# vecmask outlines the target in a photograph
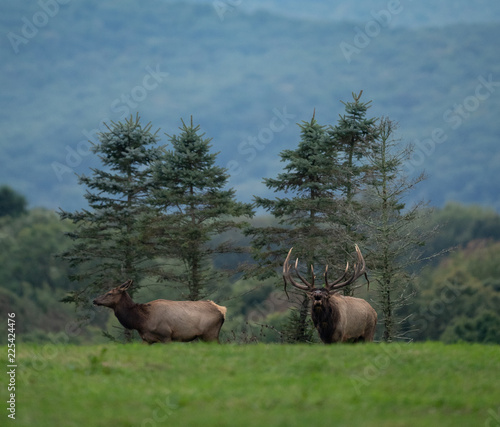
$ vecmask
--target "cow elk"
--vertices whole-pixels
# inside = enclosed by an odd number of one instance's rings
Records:
[[[355,264],[352,275],[348,276],[349,263],[348,262],[343,276],[333,282],[328,283],[328,265],[326,266],[324,275],[325,279],[325,286],[319,288],[314,286],[314,273],[312,268],[312,283],[308,282],[298,271],[298,259],[296,260],[294,269],[297,276],[303,284],[296,282],[290,273],[290,258],[293,247],[289,252],[283,266],[283,276],[285,283],[289,282],[295,287],[307,293],[312,301],[312,309],[311,313],[312,319],[322,341],[326,344],[341,342],[348,342],[373,341],[377,319],[377,313],[368,302],[363,299],[339,295],[339,290],[353,283],[366,272],[366,264],[358,246],[356,245],[357,260]]]
[[[131,279],[121,285],[98,297],[93,301],[94,305],[106,306],[113,309],[116,317],[125,328],[137,330],[143,341],[149,343],[178,341],[187,342],[198,338],[205,341],[218,341],[220,331],[225,319],[226,307],[220,306],[211,301],[174,301],[159,299],[143,304],[135,303],[127,292],[133,283]]]

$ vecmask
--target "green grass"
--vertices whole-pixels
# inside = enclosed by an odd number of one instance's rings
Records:
[[[119,426],[332,426],[472,426],[499,425],[493,416],[500,407],[500,346],[426,344],[308,345],[221,345],[198,343],[147,346],[142,344],[86,346],[28,345],[19,343],[17,347],[16,421],[11,422],[3,410],[5,419],[14,426]],[[1,401],[7,400],[6,386],[2,386]]]

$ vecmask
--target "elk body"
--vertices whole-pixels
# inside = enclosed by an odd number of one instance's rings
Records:
[[[135,303],[127,292],[133,282],[129,279],[127,282],[98,297],[92,302],[96,305],[102,305],[113,309],[116,317],[125,328],[137,330],[143,341],[150,343],[177,341],[187,342],[198,338],[205,341],[218,341],[220,331],[225,319],[226,307],[220,306],[211,301],[174,301],[159,299],[143,304]]]
[[[326,344],[341,342],[373,341],[377,319],[377,313],[368,302],[362,299],[338,294],[338,290],[351,284],[365,273],[366,265],[358,246],[356,245],[357,260],[352,275],[346,280],[349,264],[347,264],[344,275],[332,283],[328,283],[328,265],[325,269],[325,286],[320,288],[314,287],[314,272],[312,283],[307,282],[298,271],[298,258],[295,263],[295,272],[303,284],[297,282],[291,277],[289,260],[291,255],[291,248],[283,266],[283,277],[286,285],[287,281],[295,287],[307,293],[312,301],[312,309],[311,313],[312,319],[322,341]]]

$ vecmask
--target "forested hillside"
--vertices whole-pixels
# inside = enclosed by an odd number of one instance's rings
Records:
[[[434,263],[428,263],[415,284],[412,299],[404,311],[406,318],[401,338],[419,340],[435,339],[449,342],[464,341],[490,343],[500,343],[498,307],[500,300],[500,288],[498,278],[500,227],[500,216],[494,211],[454,204],[435,211],[427,221],[426,227],[431,230],[437,224],[441,224],[441,232],[428,242],[428,254],[452,247],[458,250]],[[56,213],[43,209],[37,208],[0,217],[0,241],[2,248],[0,255],[0,308],[5,312],[15,312],[19,320],[16,331],[19,341],[49,342],[58,343],[109,342],[102,334],[103,329],[114,335],[119,335],[118,322],[108,309],[78,308],[60,302],[76,286],[68,281],[68,274],[74,273],[67,263],[55,256],[70,247],[71,241],[63,235],[76,229],[69,221],[61,221]],[[255,278],[245,279],[237,275],[219,282],[217,289],[212,290],[211,298],[228,307],[228,316],[221,335],[222,342],[283,342],[285,335],[285,324],[289,314],[290,304],[283,290],[281,278],[277,275],[265,280]],[[183,299],[183,293],[165,280],[160,282],[148,280],[134,298],[141,303],[158,298]],[[214,267],[219,268],[247,260],[247,256],[226,256],[223,260],[215,261]],[[272,217],[259,217],[252,221],[253,226],[273,225]],[[236,231],[230,239],[245,246],[249,241]],[[373,303],[375,296],[373,289],[362,295]],[[376,339],[380,339],[381,324]]]
[[[213,140],[220,165],[227,167],[239,201],[250,202],[254,195],[265,196],[268,191],[261,181],[279,169],[279,151],[296,145],[299,138],[297,122],[310,119],[315,109],[319,124],[334,124],[352,92],[364,91],[364,99],[375,100],[370,115],[387,116],[400,123],[399,134],[403,141],[416,143],[416,152],[408,167],[409,173],[425,169],[429,177],[412,196],[440,207],[451,200],[500,208],[496,175],[499,161],[497,143],[500,133],[498,83],[500,79],[498,4],[494,2],[401,2],[402,10],[393,13],[389,27],[372,15],[388,7],[386,2],[345,2],[326,11],[324,2],[298,3],[269,2],[264,11],[258,2],[235,8],[236,2],[175,2],[155,0],[141,3],[91,0],[57,5],[57,10],[45,12],[37,2],[8,2],[0,18],[3,40],[1,45],[0,144],[0,180],[26,195],[32,206],[71,209],[82,207],[84,201],[74,173],[86,173],[92,164],[88,140],[96,141],[96,132],[103,129],[102,120],[121,120],[137,112],[162,133],[172,134],[191,114]],[[222,20],[214,4],[229,6]]]

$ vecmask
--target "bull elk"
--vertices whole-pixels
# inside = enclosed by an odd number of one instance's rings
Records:
[[[362,299],[338,294],[339,289],[343,288],[353,283],[366,272],[366,264],[358,246],[356,245],[357,260],[355,264],[352,275],[348,276],[349,263],[348,262],[344,273],[338,280],[328,283],[328,265],[326,266],[324,275],[325,279],[325,286],[319,288],[314,286],[314,274],[312,265],[312,283],[308,282],[298,271],[298,259],[296,260],[294,270],[303,284],[298,283],[291,277],[289,260],[293,247],[289,252],[283,266],[283,277],[286,285],[287,281],[295,287],[307,293],[312,301],[312,309],[311,313],[312,319],[322,341],[326,344],[341,342],[373,341],[377,319],[377,313],[368,302]]]
[[[94,305],[106,306],[113,309],[116,317],[125,328],[137,330],[143,341],[149,343],[178,341],[187,342],[198,338],[205,341],[218,341],[220,331],[225,319],[226,307],[220,306],[211,301],[174,301],[159,299],[143,304],[135,303],[126,290],[133,284],[131,279],[121,285],[98,297],[93,301]]]

